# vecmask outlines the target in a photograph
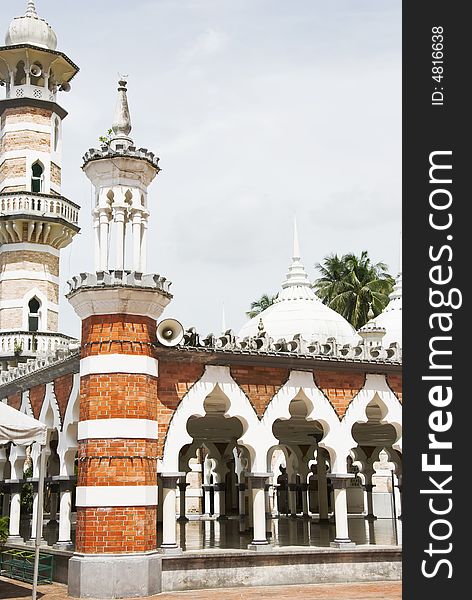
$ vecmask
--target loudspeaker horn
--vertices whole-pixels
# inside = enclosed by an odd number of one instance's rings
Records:
[[[165,346],[170,347],[178,345],[182,340],[184,336],[184,330],[182,324],[178,321],[174,319],[169,318],[162,321],[158,324],[157,329],[157,338],[160,343]]]
[[[40,77],[42,73],[42,70],[40,66],[36,64],[32,64],[30,68],[30,74],[34,77]]]
[[[71,88],[70,84],[67,82],[63,82],[65,83],[62,83],[59,89],[61,90],[59,91],[69,92]]]

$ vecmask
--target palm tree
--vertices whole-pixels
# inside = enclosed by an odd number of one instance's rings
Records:
[[[317,294],[324,303],[347,319],[356,330],[363,326],[369,319],[368,314],[371,307],[375,317],[381,313],[388,303],[390,294],[393,288],[394,280],[388,273],[386,264],[380,262],[373,264],[368,256],[367,251],[363,251],[359,257],[351,252],[340,257],[333,253],[325,258],[322,264],[315,265],[322,276],[312,284]]]
[[[257,300],[252,302],[250,306],[250,310],[245,313],[249,318],[253,318],[259,314],[273,304],[276,299],[278,294],[272,295],[264,294]]]

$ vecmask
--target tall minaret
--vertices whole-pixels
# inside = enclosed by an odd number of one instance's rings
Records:
[[[69,594],[74,597],[90,597],[96,595],[96,572],[101,574],[101,593],[104,598],[147,596],[160,592],[158,578],[149,575],[159,571],[161,559],[156,547],[158,489],[157,484],[156,459],[162,438],[159,422],[157,389],[158,363],[155,349],[157,320],[172,297],[169,291],[169,282],[159,275],[146,273],[146,233],[148,217],[148,186],[159,172],[158,159],[152,152],[135,146],[130,136],[131,124],[125,81],[123,77],[119,82],[117,107],[110,139],[105,139],[100,149],[91,149],[85,154],[83,169],[95,188],[93,223],[95,231],[95,273],[82,273],[72,279],[67,297],[82,321],[80,372],[80,418],[78,426],[78,456],[76,552],[69,561]],[[175,502],[175,486],[181,473],[168,473],[161,477],[163,504]],[[162,551],[178,552],[174,527],[167,538],[164,530]],[[119,572],[127,573],[125,577],[116,577]],[[106,455],[106,461],[96,459]]]
[[[78,71],[78,67],[64,54],[56,50],[57,38],[52,28],[37,14],[34,2],[29,0],[24,15],[13,19],[6,34],[5,45],[0,48],[0,85],[6,89],[5,98],[0,100],[0,360],[4,366],[13,362],[6,359],[31,356],[56,349],[61,340],[53,335],[58,332],[59,256],[60,250],[69,244],[78,230],[78,206],[61,195],[62,122],[68,113],[57,103],[57,92],[70,90],[70,81]]]

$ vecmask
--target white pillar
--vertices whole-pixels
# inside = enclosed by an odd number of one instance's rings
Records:
[[[176,487],[178,479],[185,477],[185,473],[177,473],[173,474],[161,474],[161,479],[163,490],[163,522],[162,527],[163,535],[161,547],[161,552],[168,553],[180,553],[181,551],[177,543],[176,532]]]
[[[326,472],[326,466],[324,450],[318,448],[317,455],[317,467],[318,489],[319,520],[320,522],[329,521],[328,504],[328,492]]]
[[[301,483],[302,503],[302,512],[304,517],[308,517],[309,515],[308,498],[308,484],[306,483]]]
[[[67,550],[72,549],[73,545],[71,539],[71,528],[72,506],[72,494],[70,488],[61,489],[60,495],[59,512],[59,528],[58,541],[53,547]]]
[[[95,210],[93,217],[93,223],[95,244],[94,253],[95,271],[99,271],[101,267],[100,241],[100,220],[99,213]]]
[[[132,229],[133,251],[133,270],[139,272],[141,271],[141,232],[142,228],[141,223],[141,211],[135,209],[132,214]]]
[[[100,247],[100,270],[104,271],[108,270],[108,255],[109,221],[109,216],[107,210],[101,209],[99,218],[100,226],[100,235],[99,233],[100,241],[99,245]]]
[[[336,535],[334,542],[330,542],[332,547],[343,548],[348,548],[356,546],[349,538],[348,525],[347,500],[347,495],[346,488],[351,478],[354,478],[354,474],[330,474],[330,478],[332,482],[334,491],[334,507],[335,513]]]
[[[272,516],[274,517],[278,517],[279,515],[278,498],[279,492],[279,488],[280,486],[276,484],[275,483],[272,487],[273,493],[273,501]]]
[[[20,527],[21,505],[21,495],[19,485],[15,485],[12,489],[10,505],[9,530],[8,542],[15,542],[22,541],[20,534]]]
[[[38,512],[39,496],[37,491],[34,491],[33,498],[33,508],[31,524],[31,532],[29,540],[26,542],[29,544],[34,544],[36,537],[36,527],[38,516]],[[40,542],[45,543],[42,533],[41,534],[41,538]],[[41,526],[41,533],[43,531]]]
[[[148,219],[147,215],[142,215],[141,236],[141,248],[140,255],[141,267],[140,271],[144,273],[146,272],[147,264],[147,239]]]
[[[211,493],[212,485],[203,485],[204,501],[204,510],[205,510],[204,514],[208,516],[211,514]]]
[[[125,208],[117,206],[114,210],[114,221],[116,224],[116,270],[123,270],[124,268],[125,237]]]
[[[266,480],[272,474],[266,473],[261,474],[250,474],[249,476],[251,480],[251,490],[253,513],[253,528],[254,530],[252,543],[248,545],[248,548],[252,550],[266,549],[270,548],[270,546],[266,536],[266,511],[265,492]]]

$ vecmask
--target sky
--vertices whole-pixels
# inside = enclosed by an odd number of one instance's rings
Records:
[[[201,333],[220,333],[224,305],[226,324],[237,332],[247,319],[245,315],[251,302],[265,293],[277,293],[290,263],[294,214],[297,218],[302,258],[311,279],[317,278],[315,264],[329,254],[368,251],[373,260],[386,262],[393,274],[397,273],[401,223],[401,0],[156,0],[36,0],[37,12],[52,25],[58,37],[58,48],[81,67],[69,93],[60,93],[58,102],[69,112],[63,127],[63,194],[82,207],[80,219],[81,232],[61,256],[61,294],[67,291],[66,280],[82,271],[93,271],[93,240],[91,222],[91,186],[81,169],[83,155],[109,128],[113,120],[118,74],[127,74],[133,138],[138,147],[147,147],[159,156],[162,170],[149,189],[150,219],[148,269],[171,279],[174,298],[162,316],[177,318],[187,328],[193,326]],[[60,299],[60,331],[78,337],[81,323],[65,298]],[[27,0],[2,0],[1,26],[6,30],[12,17],[23,13]]]

